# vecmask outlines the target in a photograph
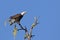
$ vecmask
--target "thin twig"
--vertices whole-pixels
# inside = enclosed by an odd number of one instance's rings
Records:
[[[29,40],[31,40],[32,32],[33,28],[38,24],[37,20],[38,21],[37,17],[34,17],[34,21],[35,20],[30,29],[30,33],[28,39]]]

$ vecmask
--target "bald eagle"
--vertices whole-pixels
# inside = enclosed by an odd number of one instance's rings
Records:
[[[9,18],[9,22],[11,26],[13,23],[17,23],[17,24],[21,25],[20,22],[20,21],[26,13],[26,11],[24,11],[19,14],[14,15]]]

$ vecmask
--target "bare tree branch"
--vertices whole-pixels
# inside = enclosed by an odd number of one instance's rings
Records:
[[[34,17],[34,21],[35,20],[30,29],[30,33],[28,39],[29,40],[31,40],[32,32],[33,28],[38,24],[38,20],[37,17]]]
[[[31,40],[32,37],[36,35],[32,35],[32,31],[34,27],[35,29],[35,27],[38,23],[38,18],[36,17],[34,17],[34,21],[32,25],[31,24],[30,32],[28,32],[27,28],[23,26],[20,24],[18,25],[22,28],[17,29],[19,28],[16,28],[16,24],[13,31],[14,37],[16,36],[17,31],[21,30],[25,31],[25,33],[24,40],[26,39]],[[14,20],[13,19],[13,21],[14,21]],[[11,24],[12,24],[12,23],[11,22]]]
[[[34,17],[34,23],[31,25],[30,32],[29,34],[28,31],[26,27],[25,28],[21,25],[19,25],[23,28],[21,29],[17,29],[20,30],[24,30],[25,32],[24,40],[26,39],[31,40],[31,37],[33,37],[32,32],[33,28],[38,24],[38,20],[37,17]]]

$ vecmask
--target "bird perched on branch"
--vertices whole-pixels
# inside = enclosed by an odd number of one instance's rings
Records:
[[[19,24],[21,26],[20,22],[23,17],[26,13],[26,11],[24,11],[19,14],[14,15],[9,18],[9,21],[10,25],[14,24],[15,23]]]

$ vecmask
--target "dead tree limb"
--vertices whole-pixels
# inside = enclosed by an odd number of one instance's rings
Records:
[[[31,38],[35,35],[32,35],[32,31],[34,27],[35,29],[35,27],[38,23],[38,21],[37,17],[34,17],[34,21],[32,25],[31,24],[30,32],[28,32],[27,28],[22,26],[21,24],[18,25],[22,28],[19,29],[15,27],[17,26],[15,25],[13,33],[14,33],[14,37],[15,36],[17,31],[21,30],[25,31],[25,33],[24,40],[26,39],[31,40]]]

